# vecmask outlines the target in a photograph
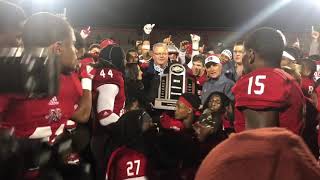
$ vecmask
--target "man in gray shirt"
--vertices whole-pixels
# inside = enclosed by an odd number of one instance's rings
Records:
[[[234,82],[226,77],[222,72],[222,65],[218,57],[214,56],[209,56],[205,61],[206,70],[208,78],[207,82],[204,83],[202,92],[201,99],[202,104],[204,104],[209,96],[212,92],[219,92],[224,93],[232,102],[234,99],[234,97],[231,91],[232,86],[233,88]]]

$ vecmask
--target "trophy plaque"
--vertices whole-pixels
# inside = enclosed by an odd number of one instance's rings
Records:
[[[178,99],[182,94],[186,92],[193,93],[195,92],[195,85],[193,80],[192,82],[192,79],[186,77],[186,70],[184,66],[180,64],[174,64],[169,67],[169,72],[168,74],[164,74],[160,76],[160,83],[158,92],[158,96],[155,100],[155,108],[157,109],[170,110],[175,110],[176,103]]]

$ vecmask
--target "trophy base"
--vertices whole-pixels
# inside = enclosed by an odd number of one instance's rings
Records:
[[[156,98],[155,101],[155,106],[154,104],[155,109],[170,110],[175,110],[177,100],[163,99]]]

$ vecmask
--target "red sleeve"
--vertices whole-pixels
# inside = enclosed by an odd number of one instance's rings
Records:
[[[93,58],[89,57],[85,58],[80,61],[80,62],[81,67],[83,65],[87,65],[91,63],[95,63],[94,62]]]
[[[173,129],[177,131],[182,131],[180,130],[184,129],[184,126],[182,122],[178,120],[171,117],[165,113],[163,113],[161,117],[160,122],[161,126],[166,129]]]
[[[238,81],[232,90],[235,96],[236,107],[244,107],[252,109],[280,108],[287,106],[288,101],[287,100],[289,96],[290,88],[293,82],[280,73],[269,71],[265,71],[267,72],[262,71],[262,72],[251,73],[245,76]]]

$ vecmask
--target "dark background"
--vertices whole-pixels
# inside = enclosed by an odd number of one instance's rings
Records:
[[[241,26],[245,25],[248,21],[256,16],[269,6],[282,0],[11,0],[11,1],[20,3],[27,12],[29,14],[40,11],[49,11],[57,13],[62,13],[64,7],[67,7],[67,16],[73,25],[78,26],[87,26],[104,27],[108,26],[117,27],[141,27],[146,23],[153,23],[157,24],[157,28],[164,28],[213,29],[237,31]],[[292,0],[288,4],[257,25],[260,26],[272,26],[287,31],[310,31],[310,26],[316,24],[320,24],[320,0]]]

